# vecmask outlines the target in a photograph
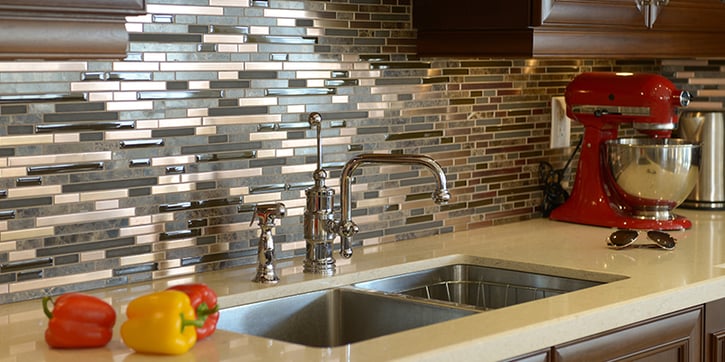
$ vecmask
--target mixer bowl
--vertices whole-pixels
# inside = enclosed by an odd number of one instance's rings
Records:
[[[693,189],[699,177],[700,145],[680,139],[627,138],[608,140],[605,144],[605,185],[612,196],[612,200],[622,212],[636,217],[668,220],[675,218],[671,211],[683,202]]]

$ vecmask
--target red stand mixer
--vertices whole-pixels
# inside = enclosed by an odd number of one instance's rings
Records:
[[[651,139],[668,139],[678,123],[677,108],[687,106],[691,95],[685,91],[677,90],[672,82],[662,76],[650,74],[616,73],[593,72],[580,74],[567,86],[565,94],[567,116],[583,124],[584,132],[579,162],[571,195],[566,202],[553,210],[549,218],[554,220],[609,227],[656,230],[675,230],[691,228],[691,222],[682,216],[670,214],[663,218],[641,215],[635,210],[648,200],[640,201],[623,196],[613,180],[605,155],[605,146],[608,141],[618,139],[618,127],[623,124],[631,124],[633,128]],[[677,205],[668,205],[671,209]]]

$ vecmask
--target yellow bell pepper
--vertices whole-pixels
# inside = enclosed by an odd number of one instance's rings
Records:
[[[131,301],[126,309],[127,319],[122,325],[120,332],[122,339],[126,345],[137,352],[146,353],[174,355],[183,354],[192,348],[197,341],[196,326],[200,326],[203,322],[196,320],[195,311],[191,305],[188,295],[180,291],[172,290],[165,291],[144,295]]]

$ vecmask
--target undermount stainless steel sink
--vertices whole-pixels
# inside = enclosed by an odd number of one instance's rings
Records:
[[[394,294],[400,294],[422,299],[440,301],[454,305],[470,306],[484,310],[495,309],[562,294],[602,284],[606,282],[579,279],[467,264],[456,264],[355,284],[357,288],[379,291]]]
[[[475,314],[486,310],[495,309],[567,293],[622,279],[620,276],[583,274],[583,278],[549,275],[462,263],[458,263],[339,287],[269,300],[224,309],[220,311],[219,329],[274,339],[314,347],[333,347],[362,341]]]
[[[316,347],[332,347],[356,342],[474,314],[477,311],[457,308],[449,308],[431,303],[405,300],[394,296],[375,294],[344,288],[336,288],[254,303],[221,310],[218,325],[219,329],[242,333]]]

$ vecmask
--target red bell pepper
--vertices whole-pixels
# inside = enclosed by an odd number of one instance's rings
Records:
[[[53,348],[88,348],[105,346],[112,338],[112,330],[116,320],[115,310],[106,302],[96,297],[78,293],[70,293],[59,296],[54,302],[50,297],[44,297],[42,302],[44,312],[49,319],[48,326],[45,332],[46,343]],[[53,310],[49,310],[49,302],[53,303]]]
[[[196,328],[197,336],[197,340],[201,340],[214,333],[219,318],[219,314],[216,293],[209,287],[205,284],[201,283],[191,283],[189,284],[182,284],[168,288],[186,293],[189,297],[192,307],[195,311],[197,320],[203,321],[203,326]]]

